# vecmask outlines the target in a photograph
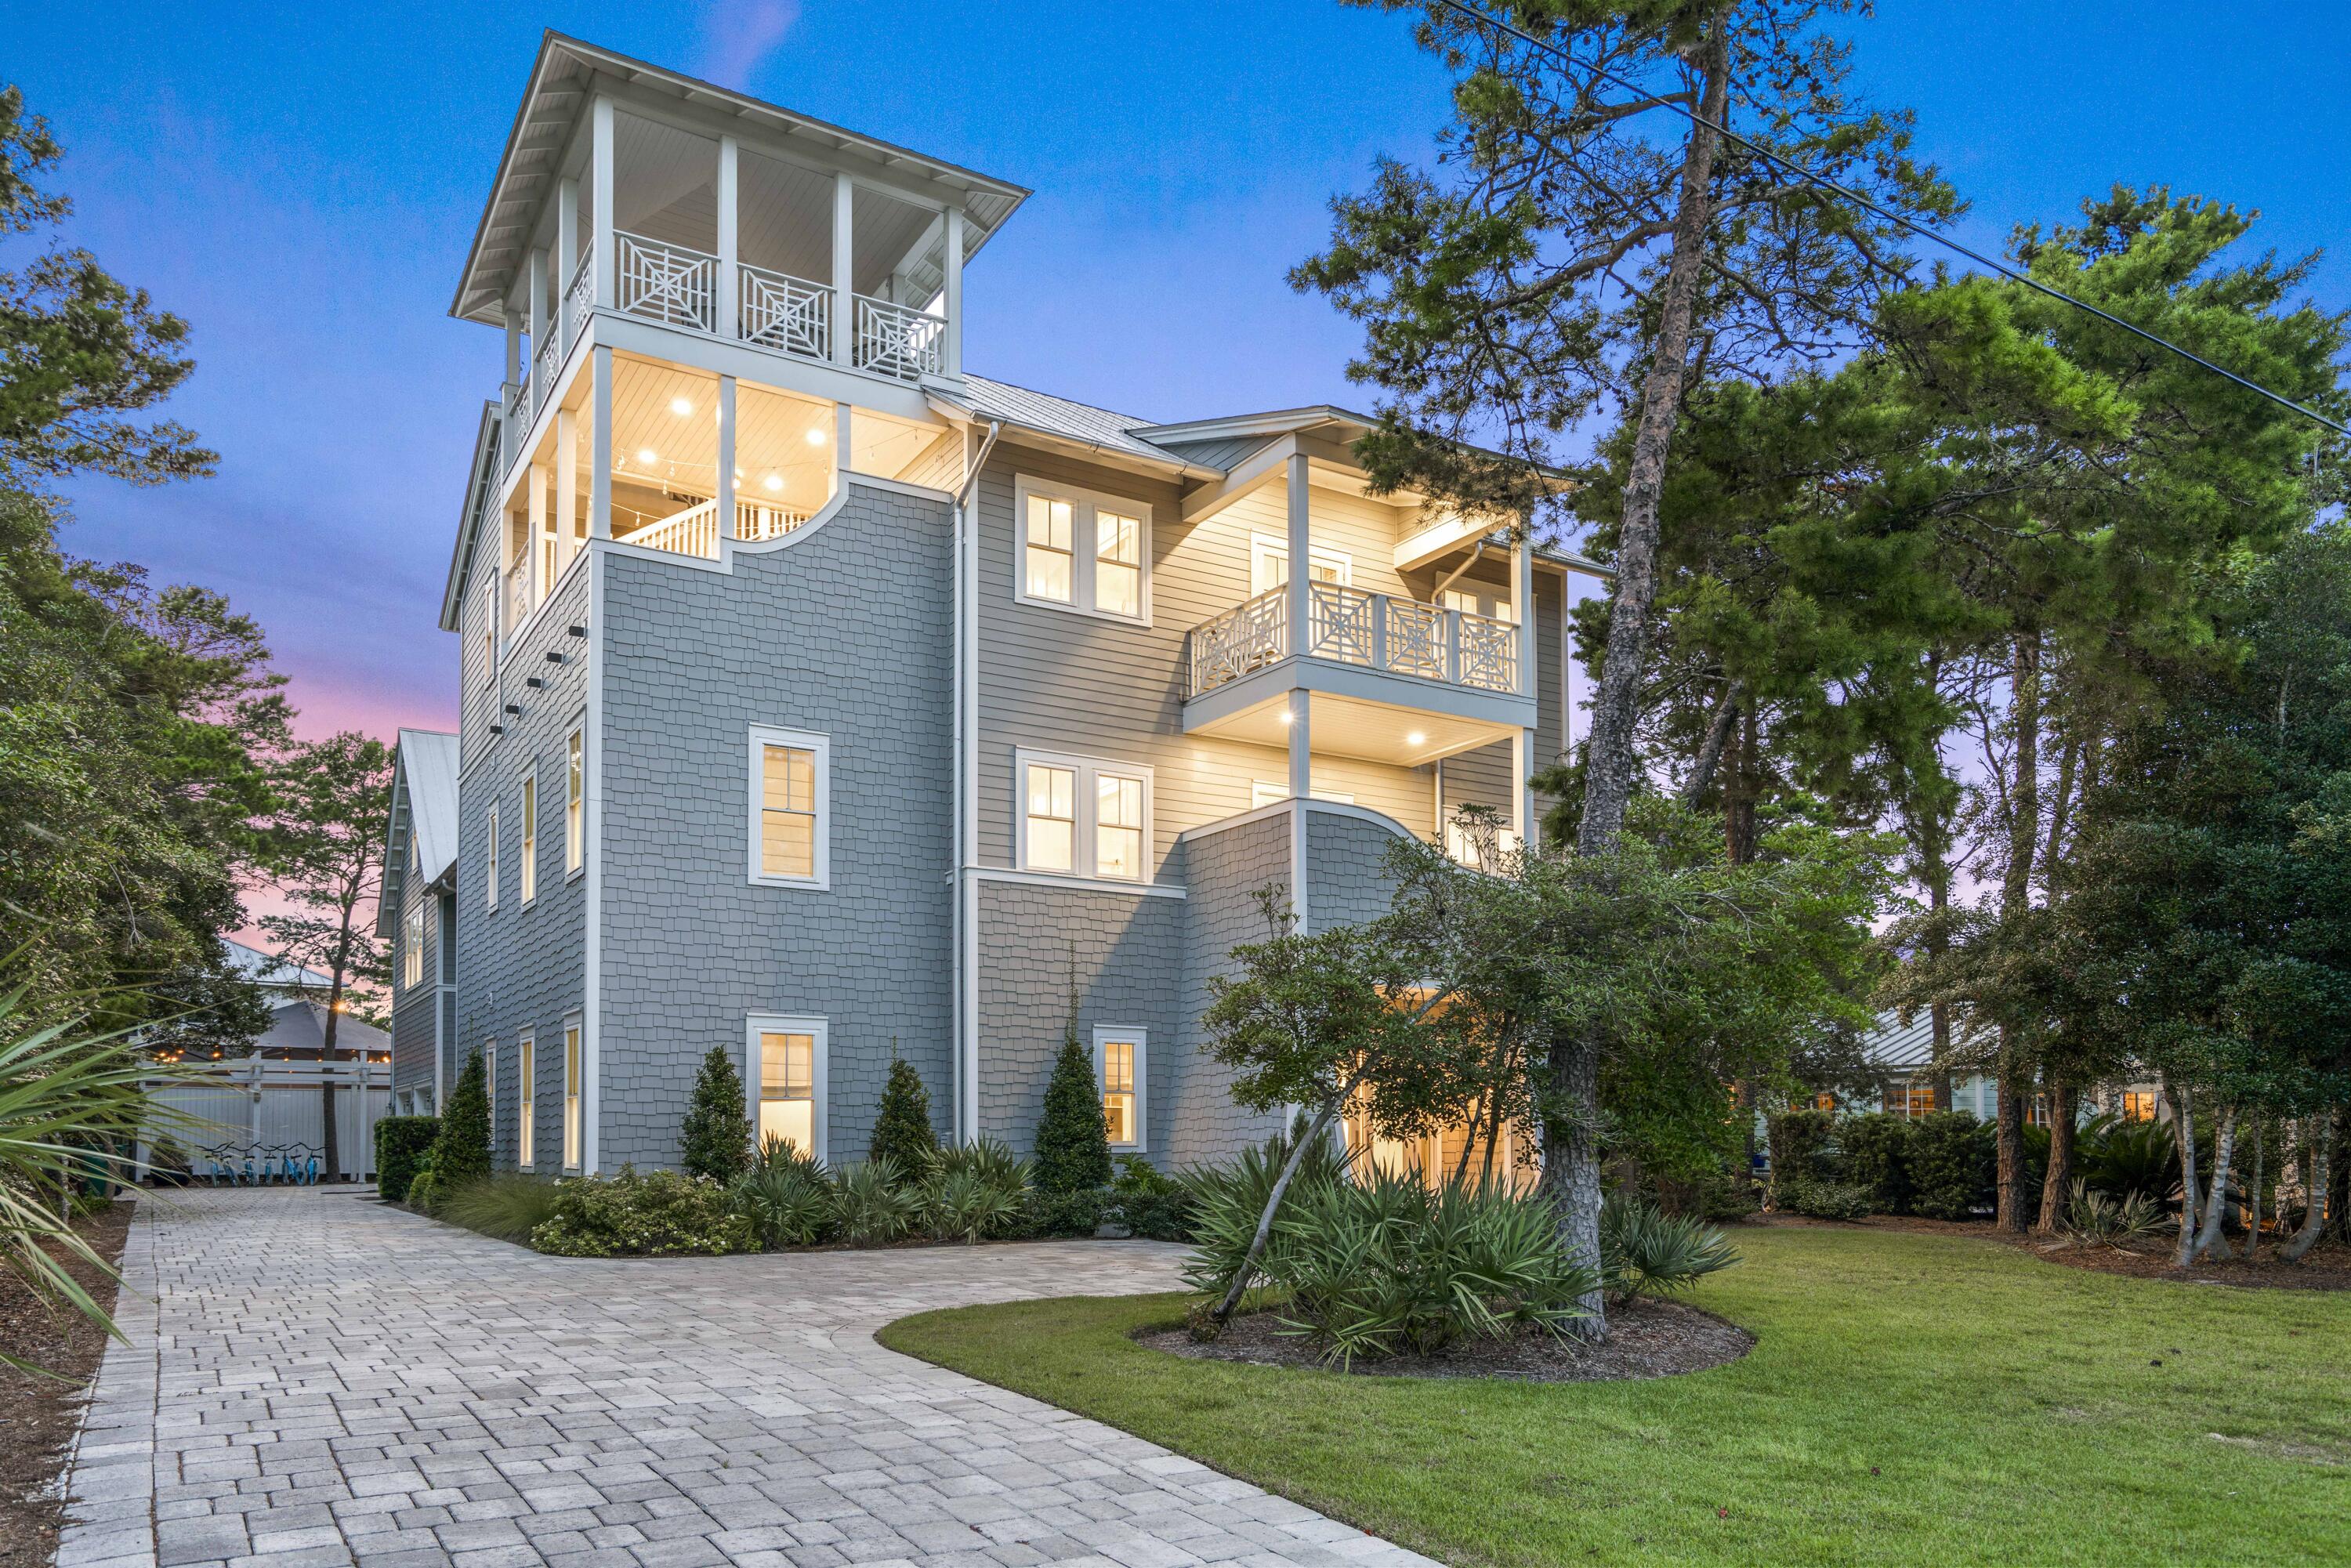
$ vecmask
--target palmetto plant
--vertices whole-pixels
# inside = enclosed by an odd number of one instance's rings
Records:
[[[1675,1293],[1688,1288],[1703,1276],[1731,1266],[1740,1260],[1738,1252],[1722,1232],[1694,1218],[1669,1215],[1638,1198],[1616,1197],[1605,1202],[1601,1216],[1601,1244],[1604,1272],[1608,1290],[1622,1298]]]
[[[731,1200],[737,1210],[752,1220],[763,1249],[811,1245],[824,1239],[832,1228],[834,1208],[832,1194],[820,1173],[812,1175],[809,1166],[788,1157],[768,1162],[740,1178],[732,1188]]]
[[[2119,1200],[2106,1192],[2093,1189],[2079,1177],[2072,1183],[2066,1214],[2067,1227],[2084,1245],[2101,1245],[2118,1249],[2126,1249],[2126,1244],[2163,1229],[2168,1221],[2164,1207],[2144,1192],[2133,1191]]]
[[[831,1193],[834,1220],[843,1239],[857,1246],[877,1246],[896,1240],[911,1228],[916,1214],[914,1196],[903,1187],[903,1175],[893,1161],[884,1157],[844,1165],[832,1173]]]
[[[76,1181],[93,1173],[125,1180],[135,1172],[130,1151],[142,1133],[191,1128],[200,1124],[154,1104],[143,1085],[151,1070],[126,1031],[89,1034],[75,1021],[42,1023],[32,1017],[22,985],[0,996],[0,1260],[42,1301],[75,1310],[110,1334],[117,1333],[110,1315],[70,1273],[67,1261],[76,1259],[115,1278],[114,1273],[71,1226],[69,1195]],[[42,1370],[0,1348],[0,1364],[22,1371]]]

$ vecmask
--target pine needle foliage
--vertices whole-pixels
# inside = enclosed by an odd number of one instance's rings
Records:
[[[912,1063],[893,1054],[869,1146],[869,1158],[888,1161],[913,1178],[918,1178],[935,1159],[938,1145],[931,1119],[928,1091]]]

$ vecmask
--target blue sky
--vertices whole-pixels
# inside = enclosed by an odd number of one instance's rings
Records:
[[[967,362],[978,371],[1162,420],[1325,401],[1369,402],[1342,374],[1354,334],[1319,300],[1290,294],[1281,275],[1322,239],[1329,195],[1360,186],[1375,154],[1417,155],[1443,112],[1443,78],[1411,47],[1403,19],[1315,1],[934,5],[883,0],[720,0],[539,6],[113,5],[96,48],[87,9],[0,0],[10,74],[70,150],[59,180],[79,204],[69,235],[191,322],[199,370],[169,408],[223,454],[217,477],[152,492],[80,484],[69,548],[222,589],[267,627],[309,728],[454,723],[455,645],[434,624],[477,407],[498,379],[498,334],[447,319],[447,300],[542,27],[552,26],[1029,184],[1038,192],[967,279]],[[2341,240],[2351,220],[2339,150],[2351,137],[2351,7],[1887,1],[1858,28],[1857,80],[1876,101],[1917,110],[1921,152],[1945,165],[1974,206],[1961,234],[1995,246],[2014,221],[2058,221],[2116,181],[2164,183],[2263,210],[2255,242],[2292,254]],[[2351,253],[2328,256],[2313,286],[2322,303],[2351,307]]]

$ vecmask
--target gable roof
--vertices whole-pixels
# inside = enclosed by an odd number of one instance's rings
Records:
[[[1207,477],[1221,474],[1222,470],[1194,464],[1177,453],[1136,436],[1133,432],[1151,428],[1154,422],[986,378],[966,373],[963,397],[941,393],[940,400],[979,420],[999,421],[1009,426],[1111,455],[1126,457]]]
[[[329,989],[332,986],[330,976],[289,963],[281,956],[273,954],[232,938],[221,938],[225,964],[252,983],[266,988]]]
[[[453,734],[402,728],[397,732],[381,894],[378,902],[376,929],[381,935],[391,931],[405,898],[406,861],[401,830],[404,822],[415,841],[420,881],[428,887],[450,872],[457,857],[459,737]]]

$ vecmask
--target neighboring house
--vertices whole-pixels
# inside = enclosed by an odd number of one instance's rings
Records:
[[[1922,1011],[1906,1025],[1897,1011],[1881,1012],[1874,1028],[1861,1041],[1866,1061],[1880,1076],[1875,1092],[1856,1100],[1823,1093],[1822,1107],[1853,1114],[1879,1110],[1917,1118],[1936,1111],[1938,1078],[1949,1084],[1947,1103],[1941,1107],[1991,1121],[1996,1114],[2000,1097],[1994,1079],[1980,1071],[1960,1069],[1940,1076],[1935,1072],[1931,1016]],[[2158,1096],[2154,1083],[2136,1080],[2098,1086],[2083,1096],[2078,1114],[2085,1120],[2100,1113],[2112,1113],[2132,1121],[2151,1119],[2158,1113]],[[2046,1101],[2037,1095],[2026,1112],[2027,1120],[2039,1124],[2049,1120]]]
[[[389,941],[392,988],[391,1039],[393,1106],[401,1114],[430,1113],[439,1105],[463,1063],[455,1021],[457,935],[455,888],[459,834],[458,736],[403,728],[397,735],[382,884],[377,913],[377,934]]]
[[[332,977],[290,963],[283,957],[225,936],[221,942],[225,964],[274,999],[312,994],[323,998],[332,991]]]
[[[1414,495],[1373,496],[1350,448],[1366,418],[1327,405],[1157,424],[981,378],[964,366],[965,271],[1029,193],[1018,185],[550,33],[542,46],[458,283],[452,314],[505,332],[507,383],[483,411],[440,622],[462,639],[454,894],[455,989],[434,1088],[460,1050],[490,1061],[497,1163],[547,1173],[671,1164],[697,1065],[714,1044],[737,1054],[753,1121],[835,1160],[862,1156],[893,1054],[920,1070],[944,1135],[1029,1145],[1073,988],[1119,1147],[1165,1165],[1217,1157],[1275,1131],[1277,1118],[1244,1115],[1201,1051],[1200,1015],[1234,946],[1266,934],[1254,895],[1270,885],[1314,929],[1384,910],[1383,852],[1399,833],[1442,839],[1462,806],[1491,808],[1509,841],[1541,808],[1523,781],[1563,749],[1574,558],[1512,545],[1489,523],[1429,513]],[[426,856],[386,896],[400,915],[443,874]],[[402,1085],[425,1084],[396,1021]]]
[[[255,1043],[251,1055],[271,1061],[319,1062],[324,1051],[324,1026],[328,1009],[323,998],[288,998],[273,1003],[270,1027]],[[393,1061],[392,1037],[382,1029],[345,1013],[337,1028],[337,1061],[364,1061],[379,1068],[372,1081],[380,1086],[384,1080],[381,1068]]]

